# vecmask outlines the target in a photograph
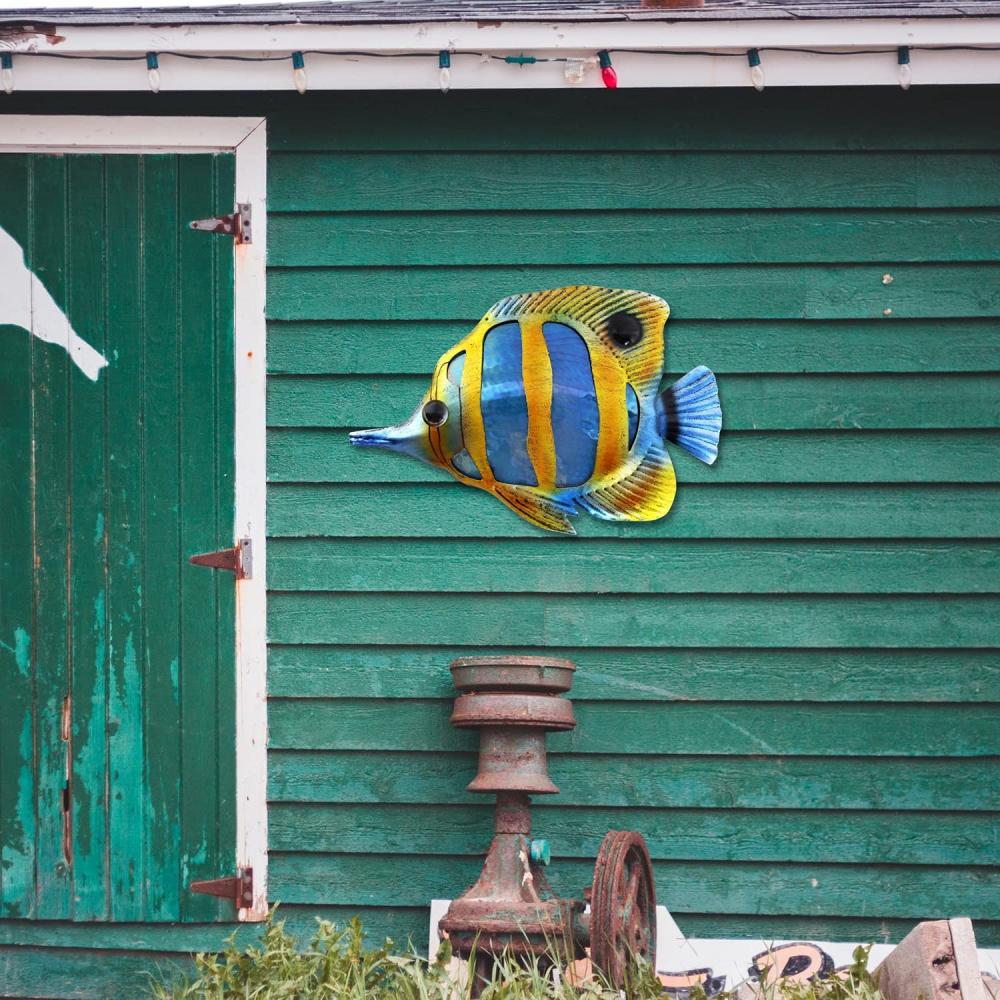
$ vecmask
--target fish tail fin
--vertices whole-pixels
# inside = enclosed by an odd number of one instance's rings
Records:
[[[661,394],[666,418],[665,439],[677,444],[705,463],[711,465],[717,460],[719,439],[722,425],[722,414],[715,375],[706,367],[698,366],[678,380]]]

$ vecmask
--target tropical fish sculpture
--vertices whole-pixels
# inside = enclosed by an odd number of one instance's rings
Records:
[[[390,449],[442,468],[463,484],[488,491],[528,522],[552,531],[576,534],[569,518],[581,509],[600,519],[614,521],[651,521],[666,515],[675,497],[676,476],[664,442],[676,443],[709,465],[717,458],[721,413],[715,377],[706,367],[697,367],[661,393],[659,389],[664,363],[664,328],[670,309],[663,299],[648,293],[591,286],[572,286],[553,290],[509,296],[492,307],[470,334],[440,357],[427,393],[411,417],[399,426],[352,432],[352,444]]]

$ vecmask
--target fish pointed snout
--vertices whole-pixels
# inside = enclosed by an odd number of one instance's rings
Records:
[[[371,429],[352,431],[349,435],[351,443],[357,446],[366,446],[390,448],[393,447],[393,442],[388,432],[394,430],[394,428],[382,428],[380,429]]]
[[[419,408],[416,413],[407,421],[400,425],[381,428],[352,431],[349,436],[352,445],[381,448],[408,455],[433,464],[434,460],[427,437],[427,427],[421,417]]]

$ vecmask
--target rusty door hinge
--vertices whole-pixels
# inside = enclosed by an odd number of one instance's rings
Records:
[[[236,579],[250,579],[252,575],[252,542],[248,536],[240,539],[235,547],[212,552],[190,555],[189,560],[190,564],[216,569],[221,569],[234,572]]]
[[[233,236],[236,244],[247,244],[252,243],[252,221],[250,204],[241,203],[236,205],[235,211],[231,214],[194,220],[189,223],[189,228],[206,232]]]
[[[191,882],[188,888],[190,892],[209,895],[220,898],[233,900],[238,908],[245,908],[252,907],[254,902],[253,887],[253,871],[251,867],[238,869],[237,875],[210,880]]]

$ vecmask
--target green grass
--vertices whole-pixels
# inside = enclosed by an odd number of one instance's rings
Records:
[[[415,955],[396,953],[391,939],[371,950],[364,946],[362,925],[356,917],[344,929],[320,920],[311,941],[303,948],[271,912],[259,942],[240,950],[231,936],[221,952],[195,955],[195,976],[172,980],[165,972],[150,982],[149,995],[153,1000],[384,1000],[464,1000],[469,997],[470,966],[454,964],[449,944],[445,941],[435,961],[429,963]],[[481,995],[484,1000],[646,1000],[663,996],[662,987],[649,966],[637,963],[624,990],[618,991],[598,979],[574,986],[540,967],[537,962],[526,968],[506,959],[499,962]],[[843,978],[832,978],[805,983],[785,982],[760,989],[759,1000],[880,1000],[877,985],[867,970],[868,949],[858,948],[853,966]],[[720,995],[712,1000],[736,1000],[736,992]],[[695,987],[690,1000],[705,1000],[704,994]]]

